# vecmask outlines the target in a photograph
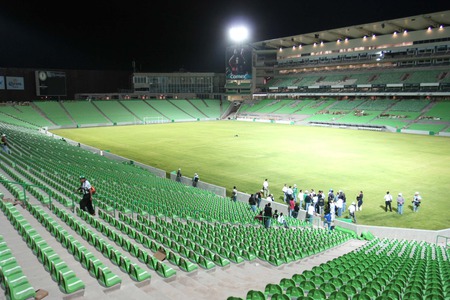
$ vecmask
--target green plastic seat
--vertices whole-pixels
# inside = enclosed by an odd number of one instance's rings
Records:
[[[323,290],[327,295],[329,295],[337,290],[336,289],[336,288],[334,284],[332,283],[327,283],[325,282],[320,285],[319,289]]]
[[[186,259],[179,257],[178,264],[177,264],[182,270],[187,272],[191,272],[198,269],[198,265],[193,263]]]
[[[159,261],[158,260],[155,271],[161,276],[165,278],[169,278],[175,275],[176,273],[176,271],[174,269]]]
[[[406,292],[403,297],[404,299],[413,300],[421,300],[423,299],[422,294],[417,292],[409,291],[410,292]]]
[[[299,287],[295,286],[291,286],[286,289],[285,294],[291,298],[296,298],[305,296],[304,295],[304,290]]]
[[[60,271],[59,280],[59,286],[61,290],[67,294],[70,294],[85,288],[85,285],[82,280],[77,277],[76,277],[75,273],[71,272],[69,273],[65,273],[65,274]]]
[[[277,294],[272,295],[271,300],[290,300],[291,298],[285,294],[279,293],[275,293]]]
[[[281,294],[283,293],[283,289],[279,284],[268,283],[265,287],[264,293],[266,297],[271,296],[274,294],[280,293]]]
[[[335,291],[331,293],[328,297],[329,300],[347,300],[351,298],[348,294],[341,290],[337,291]]]
[[[327,298],[326,295],[325,291],[324,291],[320,289],[313,289],[308,292],[308,297],[310,297],[317,300],[322,300]]]
[[[246,296],[246,300],[266,300],[266,298],[263,292],[255,290],[252,290],[248,291]]]
[[[304,291],[308,291],[316,288],[316,287],[315,283],[309,280],[305,281],[304,281],[299,284],[299,287],[303,289]]]
[[[136,264],[132,263],[129,267],[128,273],[133,280],[139,282],[141,282],[150,278],[151,278],[151,274],[145,270],[144,270]]]
[[[343,286],[338,290],[343,291],[350,297],[350,298],[357,294],[357,289],[353,286],[351,284],[347,284]]]
[[[289,287],[295,287],[296,285],[295,281],[293,279],[287,278],[283,278],[281,279],[279,284],[282,289],[285,290]]]
[[[122,281],[120,277],[113,273],[112,272],[109,268],[105,266],[104,268],[99,268],[98,271],[98,276],[97,280],[98,280],[100,284],[106,287],[111,287],[121,283]]]
[[[362,288],[361,293],[364,294],[365,294],[373,298],[374,298],[378,297],[379,293],[378,292],[375,288],[368,286],[366,286]]]
[[[16,300],[22,300],[35,298],[36,294],[35,290],[28,281],[24,282],[22,282],[19,284],[15,284],[11,283],[9,279],[5,279],[5,295],[7,299]]]
[[[307,280],[306,276],[305,276],[302,274],[294,274],[292,277],[292,278],[296,284],[297,285],[298,285],[302,282],[306,281]]]

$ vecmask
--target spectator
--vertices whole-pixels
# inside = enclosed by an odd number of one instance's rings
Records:
[[[294,202],[293,196],[289,201],[289,216],[292,217],[293,215],[295,204],[295,200]]]
[[[329,204],[333,202],[335,200],[335,196],[333,192],[333,189],[330,189],[328,195],[328,202]]]
[[[324,228],[325,226],[328,230],[330,234],[331,232],[332,215],[330,211],[330,210],[326,210],[325,212],[324,219]]]
[[[335,220],[336,210],[336,200],[333,200],[330,204],[330,212],[332,219],[333,222]]]
[[[416,192],[413,198],[413,202],[412,200],[413,206],[413,210],[414,212],[418,212],[419,207],[421,203],[422,198],[419,193],[420,192]]]
[[[363,191],[360,191],[360,192],[357,196],[356,198],[358,206],[358,210],[361,211],[362,211],[363,199]]]
[[[344,213],[346,209],[346,197],[345,193],[341,190],[339,190],[338,198],[341,198],[343,202],[342,214],[343,213]]]
[[[176,176],[176,180],[177,182],[181,182],[182,175],[181,170],[181,169],[180,167],[177,171]]]
[[[318,209],[316,211],[322,216],[324,212],[325,200],[325,198],[322,190],[320,190],[318,196]]]
[[[277,219],[279,224],[281,224],[286,228],[288,228],[288,225],[283,215],[283,213],[280,213],[280,214]]]
[[[303,203],[305,199],[306,194],[302,192],[304,191],[301,189],[300,189],[298,194],[299,206],[301,210],[303,207]]]
[[[294,201],[297,202],[298,193],[298,189],[296,184],[294,184],[292,191],[293,189],[293,193]]]
[[[283,200],[287,205],[288,203],[287,196],[287,192],[288,188],[286,184],[285,183],[282,189],[283,196]]]
[[[399,193],[397,199],[397,213],[401,215],[403,214],[403,206],[405,202],[405,200],[402,195],[402,193]]]
[[[337,216],[340,217],[341,217],[343,212],[342,210],[343,208],[343,200],[342,198],[338,198],[337,202],[336,200]]]
[[[295,203],[294,210],[292,214],[293,219],[294,218],[298,218],[298,214],[300,209],[299,203]]]
[[[260,221],[262,224],[263,222],[263,212],[264,211],[260,210],[259,214],[254,217],[254,219]]]
[[[199,175],[196,173],[195,172],[193,179],[192,178],[192,183],[193,187],[197,187],[197,186],[199,179]]]
[[[356,222],[356,216],[355,214],[356,210],[356,206],[355,202],[352,202],[351,206],[350,204],[348,211],[349,209],[349,214],[352,219],[355,224]]]
[[[307,214],[307,218],[310,223],[313,224],[313,217],[315,213],[315,210],[313,205],[309,205],[308,207]]]
[[[254,212],[256,212],[256,202],[255,198],[253,194],[250,195],[252,196],[250,196],[248,201],[250,206],[250,209]]]
[[[274,198],[272,194],[269,194],[266,200],[269,201],[273,202],[274,200]]]
[[[237,190],[236,186],[234,186],[232,191],[232,195],[231,200],[235,202],[237,201]]]
[[[308,194],[308,190],[306,190],[305,192],[305,196],[306,195],[304,200],[305,202],[305,209],[308,213],[309,206],[311,205],[312,199],[309,193]]]
[[[9,154],[11,153],[10,149],[9,148],[9,144],[7,140],[6,134],[2,134],[1,137],[1,146],[3,151]]]
[[[260,204],[262,200],[262,196],[263,190],[261,190],[255,194],[255,198],[257,203],[258,209],[260,206]]]
[[[264,209],[264,218],[265,228],[270,228],[272,216],[272,208],[270,203],[267,203]]]
[[[286,193],[287,199],[285,200],[289,203],[290,200],[293,199],[294,199],[292,186],[288,186]]]
[[[91,215],[95,215],[95,211],[92,204],[92,198],[91,185],[84,175],[80,175],[80,187],[74,191],[76,191],[81,192],[83,196],[80,202],[80,209],[84,211],[88,211]]]
[[[269,186],[268,179],[265,179],[264,183],[263,181],[263,191],[264,197],[268,197],[269,193],[270,195],[269,190]]]
[[[278,215],[278,210],[275,210],[272,216],[274,219],[278,219],[279,213]]]
[[[389,192],[388,190],[385,196],[384,195],[385,205],[385,211],[386,213],[389,206],[390,212],[392,212],[391,201],[392,203],[392,196]]]

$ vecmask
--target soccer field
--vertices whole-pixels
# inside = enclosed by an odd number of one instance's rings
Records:
[[[200,176],[200,180],[226,187],[229,194],[234,184],[241,192],[254,193],[260,189],[265,178],[269,180],[271,193],[282,203],[282,188],[284,184],[291,185],[296,184],[302,190],[343,190],[347,196],[348,207],[361,189],[364,193],[363,211],[357,214],[358,224],[428,229],[450,228],[450,219],[445,193],[450,183],[450,139],[445,137],[411,135],[405,134],[272,124],[231,121],[199,122],[52,130],[55,134],[123,156],[170,172],[181,168],[184,176],[192,177],[196,171]],[[418,213],[412,213],[411,200],[415,191],[421,192],[423,200]],[[403,193],[406,200],[403,216],[396,214],[396,197],[399,192]],[[384,211],[384,196],[387,190],[394,196],[393,213]]]

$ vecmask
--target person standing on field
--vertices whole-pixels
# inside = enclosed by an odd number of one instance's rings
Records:
[[[363,191],[359,191],[361,192],[357,195],[356,199],[357,201],[357,209],[360,211],[362,211],[363,199]]]
[[[266,180],[263,183],[263,193],[265,198],[267,198],[267,197],[269,194],[269,186],[268,179],[264,179]]]
[[[386,213],[389,206],[390,212],[392,212],[392,208],[391,203],[393,199],[392,200],[392,195],[391,195],[388,190],[385,196],[384,195],[385,205],[385,211]]]
[[[418,212],[419,207],[421,203],[422,198],[419,193],[420,192],[416,192],[413,198],[413,202],[412,200],[413,206],[413,210],[414,212]]]
[[[402,193],[399,193],[397,199],[397,213],[401,215],[403,214],[403,206],[405,202],[405,200],[402,195]]]

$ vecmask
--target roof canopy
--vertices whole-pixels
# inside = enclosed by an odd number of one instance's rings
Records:
[[[450,10],[433,13],[377,22],[328,30],[292,36],[251,43],[255,49],[275,49],[302,45],[306,45],[323,42],[335,41],[339,39],[343,40],[346,38],[351,39],[362,38],[365,36],[393,34],[395,31],[402,32],[405,30],[409,31],[424,30],[430,27],[437,28],[442,25],[445,26],[450,24]]]

